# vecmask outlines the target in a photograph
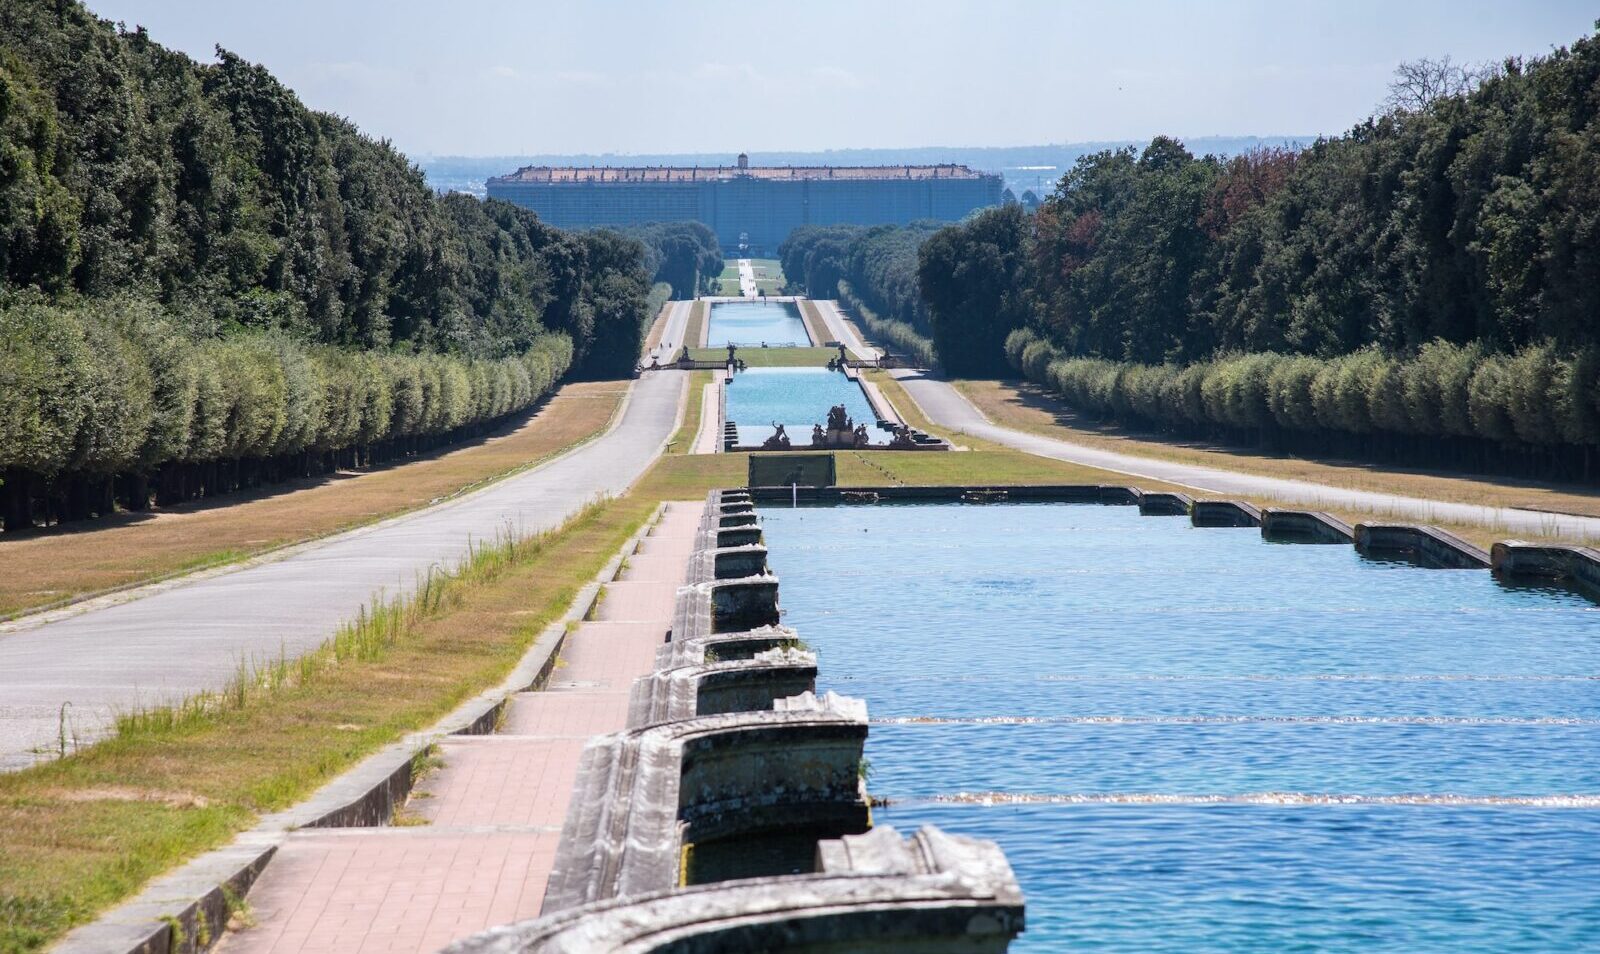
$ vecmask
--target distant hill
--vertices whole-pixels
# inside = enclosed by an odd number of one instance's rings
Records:
[[[1048,191],[1063,172],[1082,156],[1125,146],[1145,146],[1143,139],[1022,146],[875,148],[815,151],[750,152],[752,165],[882,165],[954,162],[1002,175],[1008,188],[1020,195],[1023,190]],[[426,158],[419,161],[430,185],[439,192],[458,191],[483,196],[485,179],[528,165],[603,165],[610,166],[669,165],[733,165],[735,152],[665,154],[550,154],[479,157],[443,156]],[[1263,146],[1304,147],[1316,139],[1312,135],[1278,136],[1205,136],[1183,140],[1195,155],[1214,154],[1228,157]]]

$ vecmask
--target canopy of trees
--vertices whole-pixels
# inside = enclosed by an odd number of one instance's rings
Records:
[[[638,359],[650,280],[641,243],[613,232],[563,233],[513,205],[434,194],[404,156],[340,118],[308,110],[265,70],[220,49],[216,63],[202,64],[95,17],[75,0],[0,0],[0,490],[9,526],[110,511],[113,493],[131,507],[146,506],[151,476],[169,500],[386,453],[402,453],[529,406],[569,370],[592,376],[626,373]]]
[[[1239,432],[1364,435],[1344,443],[1355,450],[1415,446],[1419,435],[1459,449],[1476,440],[1502,457],[1568,461],[1587,471],[1588,447],[1598,444],[1595,356],[1600,340],[1600,38],[1590,37],[1542,58],[1468,72],[1449,64],[1419,64],[1401,71],[1386,112],[1303,151],[1265,149],[1229,158],[1195,157],[1174,140],[1084,157],[1015,231],[998,229],[1000,211],[948,229],[923,245],[922,293],[946,367],[988,371],[1008,321],[1027,327],[1006,349],[1012,362],[1085,409],[1178,428],[1227,427]],[[1482,461],[1484,454],[1461,452],[1455,459]]]
[[[725,267],[722,253],[714,232],[702,222],[673,222],[644,224],[623,229],[624,234],[641,242],[645,250],[645,267],[653,276],[653,282],[664,282],[671,286],[672,299],[690,300],[702,291],[710,291]]]
[[[934,362],[931,322],[918,284],[918,252],[923,242],[940,229],[938,223],[918,222],[903,227],[813,226],[795,229],[779,248],[780,262],[788,280],[814,298],[841,298],[876,339],[930,367]]]

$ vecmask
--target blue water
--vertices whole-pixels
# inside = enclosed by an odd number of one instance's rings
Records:
[[[891,801],[875,818],[907,831],[925,823],[996,840],[1005,848],[1028,897],[1028,929],[1013,951],[1562,951],[1600,948],[1600,713],[1600,609],[1565,590],[1505,587],[1483,571],[1450,571],[1363,560],[1350,547],[1267,544],[1255,530],[1196,529],[1180,518],[1140,517],[1133,507],[1013,504],[762,509],[787,623],[821,654],[820,685],[867,699],[874,719],[868,746],[873,794]]]
[[[797,305],[791,302],[713,302],[709,308],[707,347],[725,347],[730,341],[740,346],[757,347],[764,342],[771,346],[786,345],[807,346],[811,343]]]
[[[755,368],[736,374],[726,390],[726,419],[738,423],[740,445],[758,445],[773,433],[772,422],[782,423],[795,447],[809,446],[813,425],[826,425],[829,408],[843,403],[854,423],[867,423],[869,433],[875,442],[883,442],[889,436],[875,427],[876,417],[859,385],[839,372],[817,367],[796,368]]]

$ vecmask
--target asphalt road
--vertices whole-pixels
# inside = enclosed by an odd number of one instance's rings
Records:
[[[650,372],[633,383],[625,409],[609,432],[556,459],[450,502],[283,552],[282,557],[158,586],[12,624],[0,636],[0,769],[16,769],[56,750],[63,703],[72,735],[83,742],[101,736],[115,712],[176,699],[225,685],[244,661],[296,656],[319,645],[377,594],[407,593],[428,567],[454,565],[473,541],[485,541],[509,529],[529,533],[554,528],[599,495],[621,493],[648,468],[674,430],[687,379],[681,371]],[[689,303],[674,303],[662,341],[682,341]]]
[[[1290,505],[1314,509],[1351,509],[1375,513],[1374,519],[1408,522],[1469,524],[1499,528],[1509,537],[1523,532],[1577,536],[1600,535],[1600,518],[1509,508],[1499,508],[1431,500],[1244,473],[1126,454],[1003,427],[992,422],[947,382],[917,370],[903,369],[891,372],[935,425],[1039,456],[1100,468],[1134,477],[1179,484],[1211,496],[1269,496]],[[819,302],[820,311],[832,331],[859,353],[874,352],[863,343],[853,323],[844,319],[833,302]]]

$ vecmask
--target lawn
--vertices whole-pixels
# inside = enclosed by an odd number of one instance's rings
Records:
[[[1409,468],[1377,466],[1359,461],[1299,458],[1252,449],[1181,441],[1086,419],[1038,387],[1023,381],[954,381],[955,386],[994,422],[1011,428],[1134,455],[1262,475],[1427,499],[1499,507],[1510,507],[1600,516],[1600,495],[1586,487]]]

